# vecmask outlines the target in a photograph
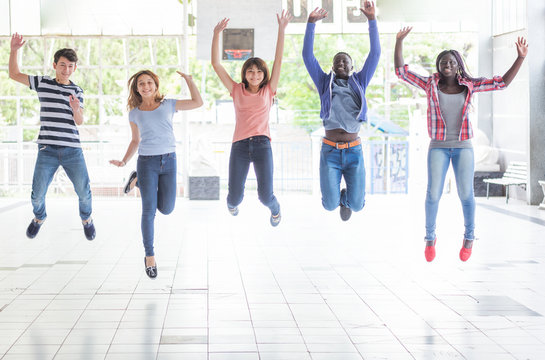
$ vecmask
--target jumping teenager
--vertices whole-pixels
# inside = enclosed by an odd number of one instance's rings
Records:
[[[9,60],[9,77],[37,92],[40,103],[40,129],[37,141],[38,150],[33,177],[31,199],[34,216],[26,230],[27,238],[34,238],[38,233],[47,216],[45,202],[45,197],[49,186],[58,167],[62,166],[73,185],[79,200],[79,215],[81,219],[85,236],[89,240],[94,240],[96,232],[91,215],[92,211],[92,198],[88,173],[80,142],[78,126],[83,124],[83,90],[71,81],[70,77],[77,68],[78,57],[74,50],[65,48],[59,50],[54,54],[53,65],[56,77],[27,75],[19,71],[17,56],[18,51],[25,43],[22,36],[16,33],[11,37],[11,50]]]
[[[138,150],[137,171],[138,186],[140,190],[142,202],[141,228],[145,253],[145,269],[148,277],[153,278],[157,276],[157,266],[154,255],[154,221],[157,210],[166,215],[171,213],[175,207],[177,181],[176,180],[177,170],[175,138],[173,128],[173,114],[179,110],[190,110],[200,107],[203,103],[199,92],[191,76],[183,73],[178,72],[185,80],[189,88],[191,99],[185,100],[166,99],[159,91],[159,77],[150,70],[142,70],[133,75],[128,81],[129,93],[128,101],[129,117],[132,139],[122,160],[110,160],[111,164],[122,168]]]
[[[259,200],[271,210],[270,222],[271,226],[277,226],[281,219],[280,206],[273,192],[273,161],[270,141],[269,114],[278,85],[279,80],[284,46],[285,29],[292,17],[288,12],[282,11],[281,15],[277,14],[278,30],[275,57],[270,77],[267,65],[262,59],[254,57],[247,59],[242,66],[240,83],[236,83],[230,76],[220,62],[219,38],[222,31],[227,27],[229,19],[225,18],[218,23],[214,29],[211,53],[211,62],[214,69],[223,84],[232,96],[236,115],[236,122],[230,155],[227,206],[230,213],[235,217],[239,211],[238,206],[243,201],[244,189],[250,163],[252,163],[256,174]]]
[[[361,141],[358,135],[361,123],[367,121],[367,105],[365,97],[366,89],[377,67],[381,52],[374,2],[367,0],[360,10],[368,19],[370,44],[370,52],[361,70],[353,73],[353,65],[351,56],[345,52],[338,52],[333,58],[332,70],[328,74],[323,71],[314,55],[313,48],[316,22],[327,17],[327,11],[318,7],[310,13],[307,24],[302,55],[307,70],[315,85],[319,95],[321,104],[320,117],[323,122],[325,133],[322,143],[320,157],[320,185],[322,196],[322,205],[327,210],[332,211],[340,206],[340,216],[343,221],[347,221],[351,217],[352,211],[360,211],[365,205],[365,169]],[[346,188],[340,189],[341,177],[345,178]]]
[[[404,62],[402,51],[402,42],[413,28],[406,27],[397,32],[394,56],[396,73],[399,78],[425,91],[428,105],[427,114],[428,133],[431,139],[427,158],[428,180],[425,204],[425,222],[426,236],[425,258],[430,263],[435,257],[436,231],[436,220],[439,202],[442,194],[446,174],[451,162],[454,172],[458,195],[461,202],[465,229],[463,241],[459,256],[462,261],[467,261],[471,254],[474,240],[475,216],[475,205],[473,184],[474,178],[474,155],[471,139],[473,135],[471,123],[468,117],[472,95],[478,92],[501,90],[507,87],[513,80],[520,68],[529,49],[525,39],[519,37],[516,43],[517,57],[508,71],[503,76],[495,76],[490,79],[472,77],[466,70],[462,56],[455,50],[443,50],[436,58],[436,72],[430,76],[423,76],[412,72]]]

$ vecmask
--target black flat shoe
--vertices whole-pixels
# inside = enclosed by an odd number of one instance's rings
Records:
[[[146,264],[146,257],[144,257],[145,269],[145,271],[148,277],[152,279],[155,279],[157,276],[157,264],[153,265],[155,266],[149,266],[149,268]]]
[[[126,194],[130,192],[136,185],[136,181],[134,180],[137,179],[137,173],[136,171],[132,171],[126,184],[124,188],[124,193]]]

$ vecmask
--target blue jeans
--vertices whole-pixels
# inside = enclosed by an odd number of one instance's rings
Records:
[[[175,207],[177,181],[176,180],[177,170],[176,153],[161,154],[163,155],[146,156],[140,155],[137,162],[137,180],[141,195],[142,203],[142,207],[141,228],[146,256],[154,256],[154,219],[157,210],[166,215],[171,213]]]
[[[474,240],[475,216],[475,204],[473,183],[474,179],[474,153],[472,148],[433,148],[428,151],[427,167],[428,165],[428,181],[425,205],[426,223],[426,241],[433,241],[435,238],[436,220],[439,202],[443,191],[446,174],[451,161],[452,162],[456,183],[458,195],[462,205],[465,229],[464,238],[470,240]]]
[[[92,209],[92,197],[90,187],[90,182],[84,157],[81,148],[62,146],[38,144],[38,155],[36,161],[33,177],[31,200],[35,217],[39,220],[44,220],[46,217],[45,197],[49,186],[58,167],[62,166],[72,183],[75,191],[79,199],[79,215],[82,220],[86,220],[91,217]]]
[[[322,204],[325,209],[331,211],[337,208],[340,204],[355,211],[359,211],[364,207],[365,201],[365,169],[362,149],[361,145],[345,149],[337,149],[333,146],[322,143],[320,158],[320,185],[322,196]],[[346,187],[346,192],[342,198],[340,192],[341,176],[344,176]]]
[[[256,175],[259,199],[264,205],[268,207],[273,215],[279,214],[280,206],[273,192],[273,162],[271,145],[269,137],[263,136],[256,136],[238,141],[232,144],[229,163],[229,174],[227,204],[230,209],[236,207],[243,201],[245,184],[251,161]]]

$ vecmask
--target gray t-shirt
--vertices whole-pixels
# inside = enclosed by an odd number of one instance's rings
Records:
[[[460,141],[459,138],[463,117],[463,108],[467,94],[467,89],[457,94],[448,94],[438,90],[440,112],[446,124],[446,137],[445,141],[431,139],[430,148],[471,148],[472,146],[471,139]]]
[[[361,123],[357,118],[361,108],[361,101],[358,96],[349,85],[347,80],[336,78],[332,85],[332,92],[331,109],[329,118],[323,122],[325,130],[342,129],[349,133],[358,133],[360,129]]]
[[[137,108],[132,109],[129,113],[129,120],[137,125],[140,132],[141,141],[139,145],[138,154],[146,156],[159,155],[174,152],[176,147],[173,129],[173,117],[175,111],[176,99],[166,99],[161,102],[159,107],[152,111],[142,111]]]

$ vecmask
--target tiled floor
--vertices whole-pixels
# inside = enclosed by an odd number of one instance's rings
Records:
[[[461,209],[455,196],[446,194],[441,203],[438,224],[437,258],[428,264],[423,255],[423,197],[399,196],[368,196],[366,208],[344,224],[336,212],[329,213],[321,208],[319,196],[279,194],[283,217],[278,229],[270,226],[267,211],[250,191],[235,218],[229,215],[223,201],[191,201],[179,198],[173,215],[156,217],[156,257],[160,276],[154,281],[144,275],[140,227],[140,203],[137,198],[93,201],[97,238],[90,243],[84,237],[77,213],[77,199],[48,198],[49,217],[35,240],[28,240],[23,233],[32,216],[29,199],[0,198],[0,359],[126,359],[241,360],[464,359],[545,359],[545,212],[513,200],[506,206],[503,199],[477,199],[477,241],[472,258],[466,264],[457,259],[463,232]]]

